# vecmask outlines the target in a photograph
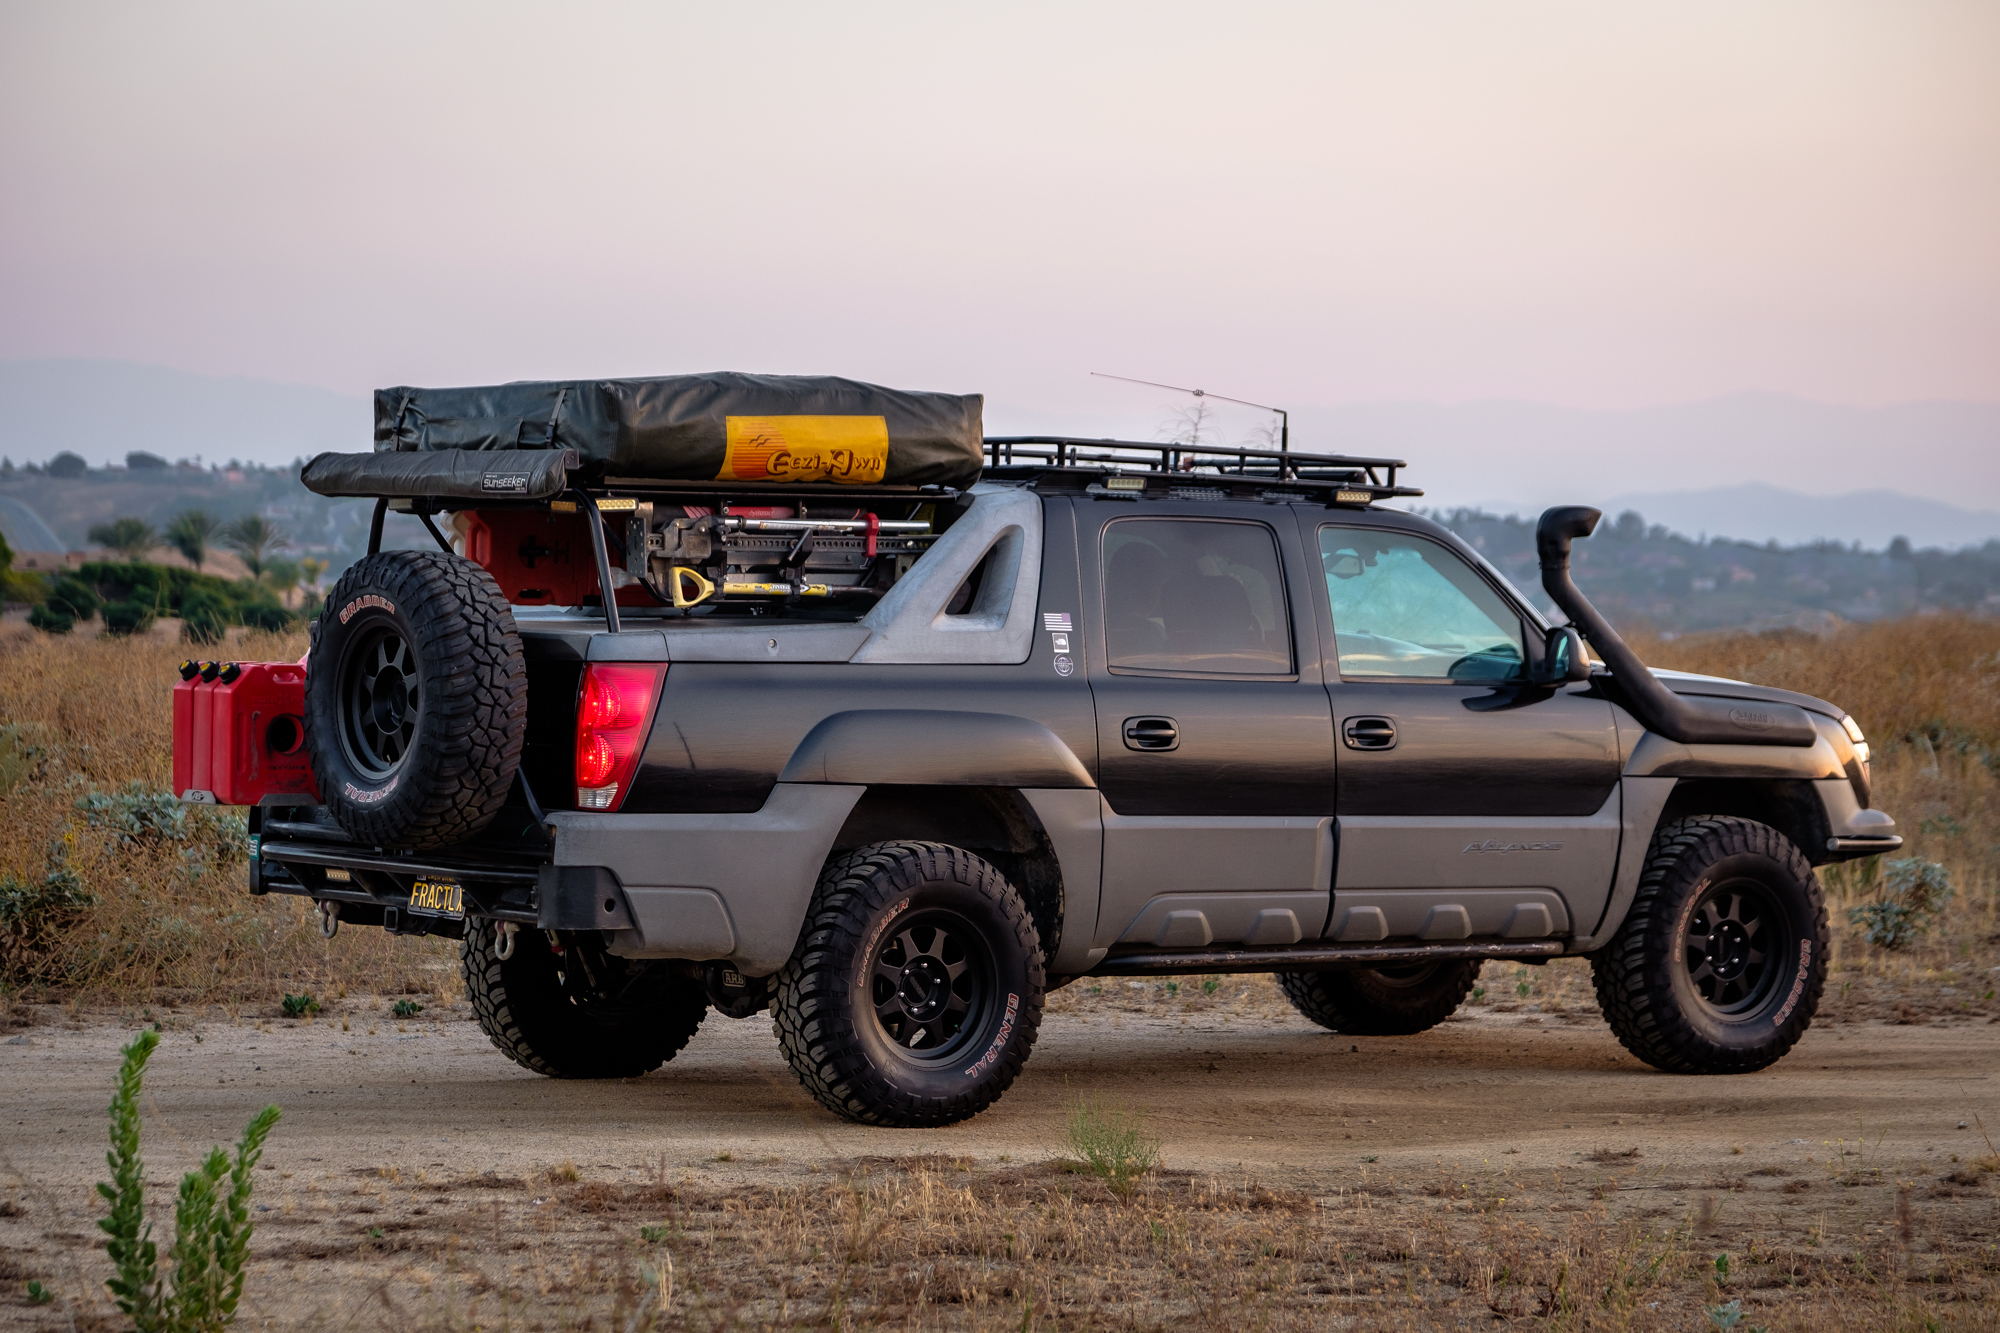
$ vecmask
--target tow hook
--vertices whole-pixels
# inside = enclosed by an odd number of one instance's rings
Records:
[[[330,940],[336,936],[340,923],[339,903],[331,900],[320,900],[315,905],[315,914],[318,919],[318,928],[323,938]]]
[[[514,957],[518,924],[512,921],[496,922],[495,932],[496,936],[494,954],[499,961],[506,961]]]

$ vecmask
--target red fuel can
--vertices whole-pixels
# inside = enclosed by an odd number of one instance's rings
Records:
[[[203,664],[185,678],[175,689],[174,780],[182,799],[228,805],[254,805],[267,795],[318,796],[305,744],[304,699],[305,669],[298,663]]]

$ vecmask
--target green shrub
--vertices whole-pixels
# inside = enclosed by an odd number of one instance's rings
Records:
[[[242,622],[246,627],[273,632],[283,632],[291,628],[295,620],[293,614],[280,604],[266,592],[252,600],[247,601],[241,606],[239,614]]]
[[[120,845],[158,845],[165,842],[186,842],[191,834],[188,806],[169,793],[149,789],[141,782],[132,782],[119,792],[107,793],[93,789],[75,802],[90,826],[112,830]]]
[[[281,1001],[281,1010],[284,1016],[290,1018],[297,1018],[320,1012],[321,1007],[315,998],[308,993],[299,995],[285,994]]]
[[[1890,950],[1902,948],[1920,938],[1943,913],[1954,892],[1944,865],[1914,857],[1886,861],[1881,895],[1873,901],[1848,910],[1849,923],[1864,927],[1867,942]]]
[[[145,633],[155,624],[156,614],[154,604],[147,601],[132,600],[105,603],[102,614],[107,633],[120,636]]]
[[[32,608],[27,619],[31,627],[46,633],[61,635],[70,633],[74,629],[77,619],[73,612],[62,606],[53,606],[46,602]]]
[[[151,1225],[144,1218],[139,1101],[144,1066],[160,1040],[158,1033],[144,1030],[124,1051],[117,1087],[109,1108],[111,1181],[96,1186],[112,1208],[98,1224],[109,1236],[107,1251],[116,1273],[107,1283],[120,1309],[130,1316],[138,1333],[214,1333],[233,1322],[244,1286],[249,1243],[254,1226],[250,1214],[254,1170],[268,1135],[282,1114],[276,1105],[267,1106],[247,1123],[232,1161],[220,1147],[213,1148],[198,1170],[183,1176],[177,1200],[174,1238],[167,1255],[172,1267],[171,1278],[161,1276]]]
[[[74,574],[65,574],[56,579],[44,604],[49,609],[66,609],[76,620],[87,621],[93,617],[103,602],[93,585]]]
[[[1092,1097],[1080,1100],[1066,1123],[1064,1144],[1082,1168],[1104,1180],[1119,1197],[1128,1197],[1140,1178],[1159,1164],[1160,1141],[1148,1133],[1143,1114],[1106,1108]]]
[[[406,999],[398,999],[392,1007],[392,1015],[399,1019],[403,1019],[415,1017],[424,1011],[425,1005]]]
[[[224,598],[206,589],[197,589],[189,592],[181,603],[180,610],[183,625],[182,636],[188,642],[200,645],[211,645],[223,642],[228,627],[234,619],[232,608]]]

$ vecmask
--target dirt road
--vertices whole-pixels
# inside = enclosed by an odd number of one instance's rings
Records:
[[[162,1209],[172,1182],[212,1143],[232,1141],[254,1108],[275,1101],[285,1110],[260,1174],[260,1261],[311,1283],[263,1288],[262,1300],[291,1317],[366,1300],[367,1290],[340,1286],[373,1239],[426,1227],[420,1183],[510,1184],[509,1207],[530,1210],[577,1178],[623,1188],[673,1181],[684,1193],[811,1185],[857,1161],[929,1155],[966,1171],[1028,1169],[1058,1150],[1065,1116],[1084,1094],[1146,1113],[1170,1168],[1324,1199],[1361,1191],[1392,1198],[1418,1181],[1518,1178],[1540,1192],[1608,1177],[1636,1216],[1688,1211],[1706,1192],[1736,1191],[1740,1224],[1783,1207],[1833,1208],[1861,1236],[1889,1224],[1889,1195],[1830,1187],[1962,1176],[1964,1203],[1949,1226],[1954,1244],[1990,1242],[1997,1214],[1983,1178],[1954,1165],[1990,1154],[1975,1116],[2000,1135],[2000,1028],[1981,1019],[1946,1025],[1822,1024],[1785,1062],[1754,1076],[1702,1079],[1662,1076],[1629,1057],[1594,1018],[1474,1009],[1420,1038],[1351,1038],[1320,1031],[1276,1003],[1266,981],[1236,980],[1209,1006],[1161,1004],[1158,992],[1059,995],[1024,1077],[992,1111],[941,1131],[883,1131],[842,1124],[801,1097],[764,1020],[709,1018],[689,1048],[661,1073],[624,1083],[559,1083],[526,1074],[492,1050],[460,1002],[399,1024],[376,999],[308,1023],[163,1013],[164,1039],[148,1073],[147,1161]],[[119,1046],[130,1034],[110,1016],[52,1014],[0,1046],[0,1276],[9,1290],[0,1319],[55,1320],[14,1303],[19,1278],[42,1276],[75,1294],[103,1278],[91,1184],[104,1176],[104,1111]]]

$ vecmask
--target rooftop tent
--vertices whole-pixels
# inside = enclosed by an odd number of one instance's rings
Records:
[[[486,387],[439,389],[401,387],[379,390],[374,397],[376,452],[574,450],[587,477],[966,486],[978,478],[982,460],[982,396],[900,391],[836,377],[755,375],[725,372],[638,379],[525,382]]]

